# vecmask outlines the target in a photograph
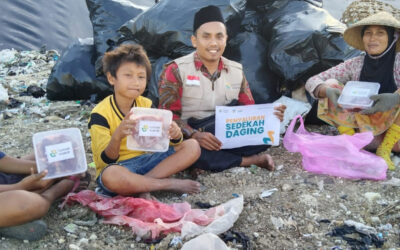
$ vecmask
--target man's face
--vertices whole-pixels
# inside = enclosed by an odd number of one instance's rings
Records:
[[[221,57],[224,51],[226,46],[227,36],[226,28],[224,24],[220,22],[209,22],[201,25],[197,30],[196,34],[191,37],[192,44],[196,49],[198,55],[203,62],[208,63],[212,63],[218,61]]]

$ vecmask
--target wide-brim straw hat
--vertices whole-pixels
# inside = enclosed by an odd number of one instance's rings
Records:
[[[384,11],[374,14],[369,16],[355,23],[345,30],[343,37],[346,42],[351,46],[359,50],[364,51],[365,50],[361,35],[361,32],[364,26],[375,25],[389,26],[395,28],[399,33],[400,25],[400,21],[398,20],[389,13]],[[398,39],[396,47],[396,51],[399,52],[400,50],[400,39]]]
[[[349,27],[353,24],[373,14],[377,13],[381,11],[385,11],[392,14],[397,20],[400,20],[400,10],[392,5],[387,3],[375,0],[356,0],[349,5],[345,10],[342,15],[340,21],[344,23]]]

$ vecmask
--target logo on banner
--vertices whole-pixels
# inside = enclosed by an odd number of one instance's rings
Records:
[[[268,133],[268,137],[264,137],[263,140],[264,144],[274,144],[274,138],[273,134],[274,136],[274,131],[271,131],[271,130],[266,133]]]

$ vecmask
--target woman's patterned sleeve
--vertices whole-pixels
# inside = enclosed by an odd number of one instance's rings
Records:
[[[333,67],[319,74],[312,77],[307,81],[305,86],[307,91],[309,92],[312,97],[316,98],[314,95],[314,91],[319,85],[324,83],[327,79],[335,79],[344,84],[348,81],[353,80],[357,80],[363,63],[362,56],[360,56],[348,60]]]

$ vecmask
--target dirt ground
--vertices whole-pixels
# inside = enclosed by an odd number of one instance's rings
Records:
[[[185,196],[169,193],[154,193],[160,201],[167,203],[187,201],[196,209],[196,202],[207,202],[214,206],[232,199],[235,194],[244,195],[244,209],[231,230],[243,233],[249,238],[251,246],[241,244],[239,240],[227,243],[232,249],[350,249],[351,247],[343,238],[327,235],[346,220],[352,220],[376,229],[377,237],[384,240],[383,249],[400,249],[400,193],[398,184],[364,180],[351,180],[323,175],[316,175],[302,170],[301,155],[287,152],[282,145],[268,150],[274,159],[278,170],[271,172],[257,168],[236,168],[219,173],[204,173],[196,179],[208,188],[199,194]],[[26,73],[22,72],[14,76],[2,75],[1,82],[9,91],[9,95],[23,103],[14,109],[0,106],[0,128],[1,150],[13,156],[22,156],[32,151],[32,135],[36,132],[61,128],[76,127],[82,132],[88,163],[93,162],[90,147],[90,139],[87,128],[87,120],[93,104],[73,101],[63,102],[51,102],[44,98],[35,98],[28,96],[18,96],[22,85],[36,84],[42,85],[50,72],[50,65],[40,70]],[[179,234],[169,235],[158,243],[150,244],[138,242],[129,228],[101,224],[101,218],[96,218],[91,211],[80,205],[73,205],[60,210],[57,201],[44,218],[49,228],[48,233],[42,240],[30,242],[0,237],[0,249],[167,249],[172,237]],[[327,126],[314,126],[306,128],[326,134],[335,134],[336,130]],[[388,172],[387,180],[395,180],[400,177],[400,171],[398,167],[395,171]],[[261,192],[276,188],[277,190],[270,197],[260,198]],[[69,233],[64,228],[71,223],[77,225],[75,232]],[[355,233],[346,235],[352,239],[358,239],[359,235]],[[181,173],[177,178],[188,178],[188,173]],[[89,189],[94,189],[95,185],[93,179]],[[89,168],[94,180],[94,168]],[[81,223],[86,222],[94,221],[96,223]]]

